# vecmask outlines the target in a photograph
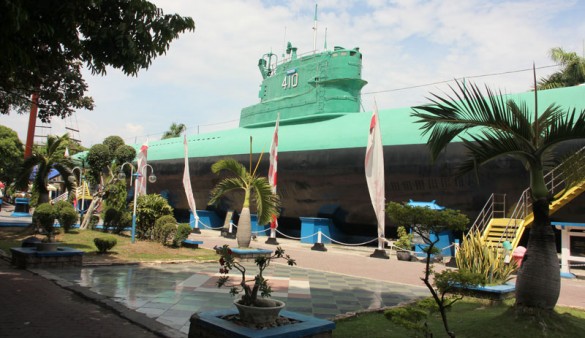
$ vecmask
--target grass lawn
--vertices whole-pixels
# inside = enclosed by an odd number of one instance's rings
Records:
[[[83,259],[84,263],[109,263],[175,261],[188,260],[207,261],[211,260],[215,261],[219,258],[215,251],[206,249],[178,248],[168,247],[156,242],[148,241],[141,241],[137,240],[132,244],[129,235],[119,235],[107,234],[100,231],[88,230],[72,230],[71,233],[61,233],[56,236],[57,241],[63,243],[63,245],[81,250],[85,252]],[[0,228],[0,247],[6,254],[10,254],[10,247],[19,247],[23,239],[31,236],[30,230],[21,228]],[[117,239],[117,244],[108,254],[97,254],[97,249],[94,243],[94,238],[112,236]],[[41,240],[44,236],[36,235]]]
[[[557,307],[555,313],[551,316],[536,320],[535,317],[527,316],[517,317],[512,308],[513,299],[500,304],[492,305],[486,301],[467,297],[454,305],[448,316],[450,329],[459,337],[471,337],[475,338],[490,337],[512,337],[517,338],[528,337],[532,338],[541,337],[583,337],[585,330],[585,311],[562,307]],[[337,327],[333,332],[333,337],[423,337],[422,333],[417,334],[393,323],[385,317],[383,313],[369,313],[350,318],[341,320],[336,323]],[[447,337],[439,313],[430,317],[428,324],[434,338]]]

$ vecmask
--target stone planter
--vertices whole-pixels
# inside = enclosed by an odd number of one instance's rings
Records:
[[[332,332],[335,328],[335,323],[330,321],[283,310],[280,315],[295,322],[294,324],[258,329],[242,326],[232,321],[223,318],[223,317],[237,314],[236,309],[229,309],[195,313],[190,319],[189,338],[231,338],[235,337],[274,338],[288,337],[319,338],[325,338],[332,337]]]
[[[410,251],[402,250],[398,250],[396,253],[397,259],[403,261],[410,261],[412,257]]]
[[[238,310],[241,320],[245,322],[256,324],[264,324],[271,323],[275,322],[278,317],[281,310],[285,307],[285,303],[281,301],[277,300],[259,299],[255,302],[260,306],[248,306],[240,304],[240,300],[234,301],[234,304]]]
[[[36,243],[36,247],[37,251],[47,252],[58,251],[58,246],[62,243],[54,242],[42,242],[40,243]]]

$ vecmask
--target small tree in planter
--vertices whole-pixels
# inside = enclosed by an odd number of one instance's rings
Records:
[[[407,261],[411,259],[411,253],[412,247],[413,235],[407,232],[406,228],[403,226],[399,226],[397,229],[397,235],[398,239],[394,243],[394,245],[397,249],[397,257],[399,260],[403,260]]]
[[[420,206],[412,206],[406,203],[389,202],[386,209],[390,219],[399,225],[412,227],[412,231],[421,237],[428,246],[424,249],[426,256],[424,275],[421,279],[431,293],[440,313],[446,333],[451,337],[456,336],[449,328],[446,312],[449,307],[462,298],[462,295],[452,294],[462,288],[483,283],[481,276],[473,273],[447,270],[440,273],[435,273],[431,261],[432,254],[437,253],[436,245],[440,238],[432,240],[430,234],[433,233],[437,234],[445,230],[457,231],[465,229],[469,221],[468,217],[458,211],[449,209],[438,210]],[[392,318],[392,310],[386,315]],[[434,282],[431,281],[431,276],[434,276]]]
[[[222,247],[218,249],[220,256],[220,268],[219,272],[223,274],[217,282],[217,287],[227,286],[231,287],[230,294],[234,296],[243,292],[241,299],[235,303],[240,313],[240,318],[242,321],[256,323],[264,323],[274,321],[278,316],[278,312],[284,307],[284,303],[277,307],[279,301],[272,301],[263,298],[270,297],[272,290],[267,279],[264,278],[263,273],[270,264],[273,259],[285,259],[290,267],[297,264],[289,255],[286,255],[284,250],[279,246],[272,256],[266,257],[256,257],[255,263],[259,271],[253,279],[246,277],[246,267],[241,263],[236,261],[231,250],[227,244]],[[247,307],[266,308],[279,308],[272,319],[253,313],[246,312]],[[241,277],[239,284],[227,284],[230,279],[229,272],[233,269],[239,270]],[[262,298],[258,298],[259,293]]]
[[[36,207],[32,217],[32,221],[34,225],[37,229],[42,230],[42,232],[46,237],[46,242],[54,242],[54,223],[57,215],[53,206],[49,203],[43,203]]]

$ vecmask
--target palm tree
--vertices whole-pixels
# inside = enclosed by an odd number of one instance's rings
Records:
[[[270,221],[273,214],[278,216],[279,212],[280,201],[277,195],[272,192],[271,187],[268,181],[265,177],[259,177],[255,174],[256,170],[250,174],[242,164],[231,158],[227,158],[218,161],[212,165],[211,169],[213,173],[218,174],[222,171],[225,170],[231,173],[234,177],[227,177],[222,180],[212,189],[209,204],[217,204],[221,196],[230,191],[240,189],[245,191],[244,200],[238,224],[237,235],[237,239],[238,247],[243,248],[249,247],[251,239],[251,229],[250,202],[251,198],[255,202],[258,216],[258,224],[262,225],[266,224]]]
[[[63,146],[69,142],[69,137],[67,133],[60,137],[53,135],[47,136],[47,145],[39,151],[36,151],[24,161],[21,173],[17,180],[17,186],[23,190],[27,189],[31,173],[36,166],[36,174],[33,180],[33,191],[38,192],[38,204],[49,202],[48,176],[52,168],[57,170],[61,176],[65,184],[66,189],[70,191],[74,186],[73,176],[70,168],[73,167],[72,161],[64,156]]]
[[[161,139],[165,139],[178,137],[186,130],[186,126],[182,123],[178,124],[174,122],[173,122],[169,128],[169,130],[163,133],[163,135]]]
[[[463,85],[457,82],[458,90],[452,88],[454,96],[441,97],[432,93],[431,105],[414,107],[413,116],[419,118],[418,123],[422,123],[423,135],[430,132],[428,143],[433,160],[437,159],[440,154],[454,138],[464,134],[461,139],[467,151],[467,159],[460,164],[461,173],[476,169],[478,166],[502,156],[511,156],[522,161],[530,175],[530,185],[533,203],[534,222],[531,229],[525,257],[516,282],[516,308],[539,308],[551,310],[557,302],[560,290],[560,269],[556,250],[554,233],[549,220],[549,205],[552,199],[544,181],[544,169],[545,161],[550,159],[552,148],[565,141],[585,138],[585,110],[578,112],[574,109],[565,112],[557,105],[552,104],[537,117],[537,106],[532,114],[525,103],[517,103],[512,100],[507,101],[501,93],[495,93],[487,87],[485,96],[476,85]]]
[[[580,57],[574,52],[565,52],[562,48],[559,47],[551,49],[550,56],[552,60],[564,67],[563,69],[550,75],[549,77],[541,79],[537,85],[537,89],[548,89],[573,86],[585,83],[585,57]]]

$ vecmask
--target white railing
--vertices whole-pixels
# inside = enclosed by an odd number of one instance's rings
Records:
[[[505,194],[491,194],[491,195],[474,222],[471,228],[471,231],[478,231],[481,233],[485,230],[491,219],[498,217],[504,217],[506,208],[505,207]]]
[[[56,201],[67,200],[68,198],[68,192],[66,192],[62,193],[62,194],[58,196],[53,199],[52,200],[53,203],[58,202]]]
[[[581,172],[585,167],[585,147],[582,147],[581,149],[551,170],[544,176],[545,184],[551,195],[556,195],[567,187],[567,181],[583,180]],[[510,239],[509,234],[516,235],[518,228],[532,211],[532,198],[530,192],[530,188],[526,188],[522,193],[506,227],[505,231],[501,235],[499,243],[504,241]],[[573,163],[572,167],[566,168],[564,167]]]

